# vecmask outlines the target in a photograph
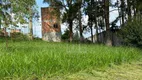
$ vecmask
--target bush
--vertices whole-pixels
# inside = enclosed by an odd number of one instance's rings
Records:
[[[13,32],[15,33],[11,33],[11,36],[12,40],[17,41],[17,40],[20,41],[25,40],[23,41],[28,40],[29,40],[27,35],[25,35],[21,33]]]
[[[68,40],[69,38],[69,30],[66,30],[64,34],[61,36],[62,40]]]
[[[137,47],[142,46],[142,21],[138,19],[134,19],[134,20],[128,22],[126,26],[123,27],[121,31],[122,31],[121,34],[122,37],[125,44],[133,46],[139,46]]]
[[[0,37],[4,37],[4,32],[3,34],[2,30],[0,30]]]
[[[42,38],[36,37],[34,37],[34,40],[42,40]]]

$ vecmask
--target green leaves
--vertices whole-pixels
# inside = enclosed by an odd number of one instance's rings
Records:
[[[0,16],[1,24],[0,25],[3,25],[4,27],[8,27],[8,26],[11,22],[10,9],[11,5],[9,1],[2,0],[0,4]]]
[[[12,25],[16,24],[20,22],[21,23],[26,23],[27,22],[27,18],[29,18],[31,14],[30,10],[36,11],[35,4],[36,6],[36,4],[35,0],[2,0],[2,2],[0,6],[0,11],[1,15],[0,13],[0,18],[3,22],[3,24],[8,26],[9,25],[11,24]],[[33,17],[33,12],[32,15]]]
[[[142,31],[141,33],[142,29],[142,26],[141,28],[142,23],[141,20],[140,20],[136,18],[134,19],[132,20],[134,21],[129,21],[126,26],[125,25],[122,29],[121,37],[122,36],[126,44],[127,43],[129,45],[142,46]]]
[[[29,18],[30,16],[28,15],[31,15],[31,11],[36,11],[36,6],[35,8],[36,3],[35,0],[11,0],[12,9],[13,13],[17,15],[17,17],[18,15],[20,20],[21,17],[25,18]]]

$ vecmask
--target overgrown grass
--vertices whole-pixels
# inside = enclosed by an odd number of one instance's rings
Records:
[[[42,77],[47,76],[49,77],[62,74],[66,74],[73,73],[88,69],[94,69],[100,67],[104,67],[109,66],[112,64],[120,64],[126,62],[131,62],[132,60],[136,60],[140,58],[141,56],[141,51],[135,48],[125,47],[109,47],[102,45],[95,45],[89,44],[91,45],[83,44],[79,44],[59,43],[50,43],[42,41],[32,41],[34,42],[26,41],[27,42],[22,41],[20,42],[15,42],[9,43],[9,45],[8,49],[5,48],[5,44],[1,42],[0,43],[0,79],[15,78],[24,78],[24,79],[28,78],[32,76]]]

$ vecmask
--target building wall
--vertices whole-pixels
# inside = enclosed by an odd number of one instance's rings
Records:
[[[47,7],[49,8],[41,8],[42,23],[42,39],[46,41],[60,42],[61,40],[61,30],[60,21],[57,15],[55,15],[54,10],[54,8],[53,8]]]
[[[28,34],[29,32],[29,31],[28,27],[29,29],[28,24],[22,24],[18,23],[17,26],[10,25],[10,26],[6,28],[6,33],[8,36],[11,36],[12,33],[19,33]],[[4,27],[2,25],[1,32],[1,37],[3,32],[4,34],[5,30],[4,32]]]
[[[113,46],[117,46],[121,45],[122,41],[120,37],[118,35],[118,31],[120,30],[112,31],[109,30],[110,35],[112,42],[112,43]],[[105,43],[106,38],[105,33],[106,35],[106,31],[104,31],[98,34],[98,36],[99,39],[98,40],[100,43]],[[97,42],[97,37],[96,33],[94,36],[93,34],[93,41],[94,43]],[[86,38],[91,41],[91,37]]]

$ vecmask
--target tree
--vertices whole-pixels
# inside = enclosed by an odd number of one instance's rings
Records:
[[[134,21],[127,21],[129,22],[125,25],[126,26],[121,29],[121,33],[120,33],[123,40],[125,44],[135,46],[142,47],[142,29],[141,24],[142,26],[142,21],[139,19],[135,18],[135,19],[132,20]]]
[[[62,40],[68,40],[69,38],[69,30],[67,29],[63,32],[65,33],[61,36]]]
[[[0,3],[0,10],[1,8],[0,13],[0,25],[3,25],[4,29],[4,33],[6,44],[6,49],[8,47],[7,36],[6,29],[11,23],[11,18],[9,9],[11,8],[10,2],[6,0],[1,0]]]
[[[142,22],[142,18],[141,13],[142,15],[141,11],[142,13],[142,5],[141,7],[142,1],[140,0],[118,0],[121,2],[119,8],[120,6],[121,11],[121,15],[120,16],[122,21],[121,30],[121,34],[120,32],[123,41],[124,41],[125,44],[129,45],[138,46],[142,46],[141,37],[142,34],[141,33],[142,28],[141,27],[142,23],[140,22]],[[126,15],[128,16],[125,16]]]
[[[37,12],[36,9],[36,5],[35,7],[36,3],[35,0],[11,0],[12,9],[14,14],[16,15],[17,21],[18,22],[22,23],[21,24],[29,22],[29,30],[30,28],[29,39],[32,40],[33,38],[33,24],[32,26],[33,22],[32,22],[34,17]]]
[[[121,2],[121,6],[120,4],[121,10],[121,15],[122,21],[122,25],[124,25],[125,21],[125,10],[126,6],[125,5],[125,1],[124,0],[120,0]]]
[[[88,24],[90,27],[91,31],[91,35],[92,37],[91,38],[93,43],[93,32],[92,31],[94,27],[96,30],[96,34],[95,32],[96,37],[96,41],[97,43],[101,42],[104,43],[104,41],[99,39],[99,30],[101,33],[101,30],[105,29],[102,27],[106,26],[104,24],[104,15],[105,17],[104,12],[105,14],[104,9],[105,11],[104,6],[104,2],[101,0],[86,0],[87,6],[86,12],[89,17],[88,22],[89,20],[89,24]],[[93,26],[94,25],[96,26]]]
[[[98,27],[97,23],[98,11],[98,6],[99,8],[98,4],[99,6],[99,1],[95,0],[90,0],[86,1],[87,3],[87,7],[86,12],[89,17],[88,21],[89,21],[88,25],[89,25],[91,32],[91,40],[93,43],[93,28],[96,28],[96,36],[98,33]],[[95,24],[95,27],[93,27],[93,24]],[[97,38],[97,43],[98,41],[98,36]]]
[[[79,21],[79,25],[80,37],[80,41],[83,41],[83,33],[82,35],[83,31],[82,24],[81,18],[82,20],[82,11],[81,13],[82,4],[81,6],[80,4],[78,13]],[[80,0],[79,4],[80,3],[81,5],[83,0]]]
[[[93,25],[95,14],[93,11],[95,11],[94,8],[94,4],[93,6],[94,1],[93,0],[89,0],[88,2],[87,0],[87,4],[88,4],[86,12],[89,17],[88,22],[89,20],[88,24],[90,28],[91,32],[91,40],[93,43]],[[96,6],[96,5],[95,4],[95,6]]]
[[[110,32],[110,27],[109,23],[110,25],[109,20],[109,0],[104,0],[104,8],[105,22],[106,28],[106,32],[105,36],[106,34],[105,38],[106,36],[106,40],[105,44],[109,46],[112,46],[112,44]]]
[[[1,31],[1,26],[2,14],[2,0],[0,0],[0,29]]]
[[[133,1],[131,0],[127,0],[127,8],[128,20],[131,20],[132,16],[132,13],[131,9],[132,5],[131,5]]]
[[[32,12],[34,8],[35,2],[35,0],[0,0],[0,26],[1,24],[4,28],[4,32],[6,37],[7,37],[7,33],[6,32],[6,28],[10,26],[8,25],[15,25],[20,22],[21,23],[25,23],[29,17],[29,22],[30,30],[31,30],[30,32],[32,33],[32,22],[33,14]],[[6,47],[8,47],[8,45],[7,38],[6,39]],[[14,16],[14,22],[13,19],[12,14],[14,14],[17,16]]]

